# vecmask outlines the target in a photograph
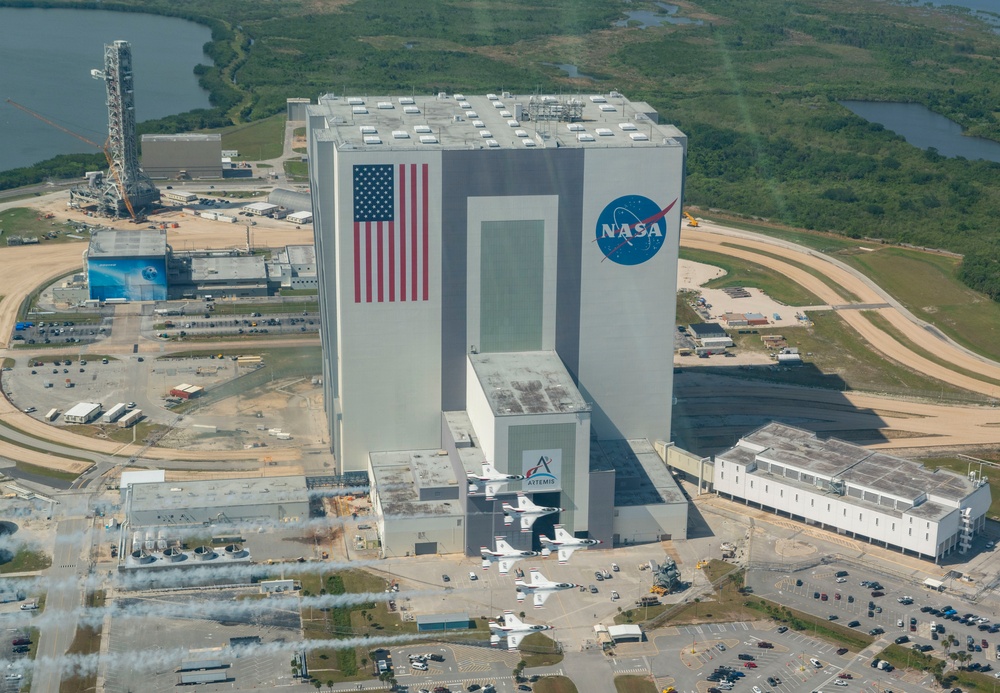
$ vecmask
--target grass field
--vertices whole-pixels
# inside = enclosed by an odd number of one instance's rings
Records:
[[[617,693],[658,693],[655,684],[647,678],[634,675],[623,675],[615,677],[614,681]]]
[[[1000,359],[1000,304],[964,286],[954,275],[960,261],[953,257],[899,248],[885,248],[876,252],[844,256],[840,259],[865,273],[918,317],[933,324],[962,345],[992,359]]]
[[[40,218],[38,210],[16,207],[0,212],[0,228],[3,232],[0,245],[6,246],[10,237],[14,236],[37,239],[43,244],[67,242],[76,242],[81,239],[69,237],[65,234],[74,234],[86,237],[86,233],[77,234],[73,223],[66,223],[65,218],[61,219],[51,218]],[[55,238],[45,238],[46,234],[54,234]]]
[[[67,655],[78,655],[82,656],[93,655],[99,652],[101,640],[102,627],[78,626],[73,641],[67,651]],[[59,683],[59,693],[86,693],[95,690],[97,672],[95,671],[87,675],[75,674],[64,677]]]
[[[308,182],[308,167],[307,163],[301,161],[287,160],[283,162],[286,175],[293,181],[300,182]]]
[[[535,684],[533,684],[533,690],[537,693],[577,693],[578,690],[572,680],[564,676],[547,676],[542,678]]]
[[[726,255],[681,247],[680,252],[681,258],[715,266],[724,269],[727,274],[705,284],[706,288],[751,287],[760,289],[776,300],[791,306],[817,305],[822,303],[818,297],[776,272],[763,266]]]
[[[755,351],[765,351],[760,335],[779,334],[784,336],[789,346],[798,347],[805,363],[801,366],[772,370],[768,367],[750,367],[742,369],[720,368],[718,372],[743,378],[830,389],[901,394],[939,398],[945,397],[959,401],[980,402],[982,398],[967,391],[930,378],[884,358],[843,321],[835,311],[809,313],[813,323],[811,327],[767,328],[759,329],[759,334],[732,335],[737,348]]]
[[[692,291],[679,291],[676,295],[676,313],[675,324],[680,325],[688,325],[701,322],[703,320],[690,305],[698,295]]]
[[[885,659],[898,668],[903,669],[909,668],[939,675],[943,673],[946,663],[941,659],[922,653],[917,653],[908,647],[893,644],[885,648],[879,655],[880,659]],[[944,686],[945,690],[955,688],[965,691],[973,690],[980,691],[994,691],[997,684],[997,679],[987,674],[951,669],[947,675],[949,680],[948,685]]]
[[[843,287],[832,278],[825,274],[809,266],[778,254],[769,252],[755,248],[752,252],[768,257],[773,258],[797,268],[819,280],[835,291],[847,301],[858,301],[858,297],[854,294]],[[722,246],[739,249],[744,247],[734,242],[732,243],[722,243]]]
[[[847,250],[853,250],[860,247],[871,248],[881,247],[880,244],[875,244],[834,234],[793,228],[774,224],[756,223],[744,220],[734,216],[714,213],[695,213],[696,216],[728,226],[766,235],[810,248],[824,253],[831,254]]]
[[[11,560],[5,563],[0,563],[0,574],[27,572],[32,572],[44,570],[51,566],[51,557],[41,552],[30,549],[25,546],[21,546],[14,554]]]
[[[244,161],[258,161],[277,158],[281,156],[283,152],[285,123],[286,119],[283,112],[265,119],[214,131],[222,134],[222,149],[236,149],[240,154],[235,160]]]
[[[15,461],[16,468],[26,473],[35,474],[65,481],[74,481],[79,475],[71,472],[67,472],[47,467],[44,467],[20,461]],[[41,448],[36,448],[24,446],[19,444],[19,447],[38,451],[42,451]],[[83,458],[74,458],[78,461],[90,461]]]
[[[563,654],[559,652],[557,644],[550,638],[543,633],[531,633],[521,641],[520,648],[521,656],[527,667],[551,666],[563,661]]]

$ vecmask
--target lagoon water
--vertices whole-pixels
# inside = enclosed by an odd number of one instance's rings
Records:
[[[198,63],[211,64],[202,49],[212,36],[208,28],[189,21],[146,14],[85,10],[0,8],[0,26],[4,26],[4,38],[0,45],[0,163],[0,171],[30,165],[59,154],[98,151],[91,146],[40,121],[2,101],[7,97],[41,114],[60,125],[101,144],[107,136],[107,111],[104,83],[90,77],[90,68],[103,69],[104,45],[117,40],[128,40],[132,45],[137,122],[210,106],[207,93],[199,87],[193,69]]]
[[[842,105],[869,122],[875,122],[904,137],[907,142],[922,149],[935,148],[940,154],[950,157],[960,156],[969,159],[983,159],[991,161],[1000,161],[1000,143],[982,138],[963,136],[961,126],[947,118],[934,112],[919,104],[886,102],[840,101]]]

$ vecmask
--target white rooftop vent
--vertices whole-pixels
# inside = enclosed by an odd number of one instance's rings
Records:
[[[377,134],[377,129],[373,126],[367,125],[365,126],[360,126],[360,130],[361,134],[365,135],[372,134]]]
[[[363,138],[366,145],[377,145],[382,143],[380,137],[376,135],[367,135]]]
[[[471,103],[470,103],[466,101],[462,101],[458,104],[460,108],[467,109],[471,108]]]
[[[427,125],[418,125],[413,128],[414,132],[419,134],[424,133],[431,133],[432,129]]]
[[[606,103],[606,98],[600,95],[594,95],[590,97],[590,100],[594,103],[600,104],[601,103]]]
[[[479,120],[475,120],[473,123],[474,127],[478,128],[482,128],[485,127],[485,123],[483,121]]]
[[[533,140],[529,139],[524,139],[523,142],[525,147],[535,147],[537,143]]]
[[[634,141],[648,141],[649,137],[644,133],[639,132],[629,133],[629,137]]]
[[[519,129],[514,132],[517,137],[524,138],[528,137],[528,132],[522,129]]]
[[[364,105],[364,100],[360,98],[356,97],[353,97],[348,99],[348,104],[351,105]]]
[[[459,101],[464,101],[466,97],[462,94],[456,93],[454,96],[455,99]]]
[[[512,116],[511,112],[507,111],[508,110],[504,110],[500,112],[500,116],[504,118],[511,118]]]
[[[503,102],[497,101],[496,100],[493,104],[494,108],[500,109],[504,108],[504,106]]]
[[[602,136],[613,136],[614,134],[612,130],[608,128],[596,128],[595,131],[597,135]]]
[[[416,106],[414,106],[405,106],[403,110],[407,114],[420,114],[420,109]]]
[[[488,130],[484,130],[480,131],[480,136],[485,139],[493,138],[492,137],[492,133]]]
[[[495,94],[490,92],[487,96],[488,100],[492,101],[496,101],[499,97]]]
[[[367,114],[368,112],[365,106],[353,106],[352,110],[354,114]]]
[[[623,131],[637,131],[637,126],[632,123],[626,122],[619,124],[619,128]]]
[[[438,92],[437,98],[440,100],[444,100],[449,98],[447,92]]]
[[[487,145],[491,148],[496,148],[500,146],[497,140],[493,139],[489,139],[491,140],[487,140]]]
[[[409,135],[406,131],[400,130],[395,130],[391,132],[394,139],[408,139]]]
[[[433,144],[438,143],[438,139],[433,135],[422,135],[418,138],[421,144]]]
[[[569,123],[566,128],[571,132],[581,132],[585,130],[584,125],[577,123]]]
[[[505,91],[501,93],[502,98],[507,99],[511,98],[511,93],[506,91]]]
[[[510,127],[519,127],[520,125],[519,121],[515,119],[511,119],[507,121],[507,123]]]
[[[404,105],[410,105],[415,103],[414,98],[410,97],[399,97],[398,100],[399,104]]]
[[[604,112],[616,112],[617,108],[611,104],[604,103],[599,105],[600,110]]]
[[[385,110],[390,109],[394,109],[393,103],[389,102],[378,102],[378,109],[382,109]]]
[[[591,142],[595,141],[594,136],[589,133],[582,132],[577,135],[577,140],[580,142]]]
[[[479,117],[477,112],[473,110],[468,110],[465,114],[467,118],[472,119],[478,118]]]

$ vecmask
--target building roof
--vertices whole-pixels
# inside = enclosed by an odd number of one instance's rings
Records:
[[[623,624],[621,625],[613,625],[608,627],[607,630],[612,639],[628,638],[633,637],[642,637],[642,631],[639,625],[631,624]]]
[[[530,414],[568,413],[589,410],[589,406],[580,394],[567,370],[556,353],[551,351],[519,352],[472,354],[469,358],[495,416]]]
[[[894,505],[878,501],[882,499],[898,499],[906,513],[929,519],[941,518],[951,512],[980,486],[963,475],[940,468],[931,470],[914,461],[892,456],[882,452],[873,452],[859,446],[835,439],[819,440],[813,432],[779,423],[771,423],[742,438],[735,447],[716,456],[716,460],[728,461],[743,465],[756,461],[760,472],[765,473],[773,465],[797,471],[828,483],[823,487],[832,492],[835,485],[843,484],[846,491],[840,498],[852,503],[874,507],[885,513],[901,515]],[[817,484],[809,479],[801,480],[787,476],[782,470],[781,478],[784,483],[817,490]]]
[[[620,507],[672,503],[688,503],[686,498],[667,467],[648,441],[644,439],[629,440],[606,440],[592,441],[590,467],[592,471],[615,469],[615,506]]]
[[[127,470],[122,472],[119,486],[123,489],[134,484],[151,483],[161,483],[165,481],[165,470],[157,470],[143,469],[141,470]]]
[[[166,256],[167,244],[166,240],[167,232],[163,229],[142,229],[130,230],[102,229],[92,232],[88,252],[88,259],[97,259],[117,257],[127,258],[152,257],[161,258]]]
[[[235,256],[231,255],[219,256],[195,256],[191,258],[191,280],[195,282],[210,282],[252,280],[266,280],[267,276],[265,258],[261,256]]]
[[[254,505],[290,503],[308,503],[308,498],[304,475],[280,477],[261,477],[137,484],[132,487],[131,512],[144,512],[178,508],[210,507],[220,509],[220,514],[226,507]]]
[[[691,332],[696,338],[701,338],[715,336],[723,336],[727,335],[725,329],[717,323],[694,323],[688,326]]]
[[[253,202],[242,206],[242,210],[260,213],[264,213],[275,210],[277,209],[277,205],[269,202]]]
[[[311,211],[298,211],[290,214],[286,217],[289,221],[308,222],[312,221],[313,215]]]
[[[658,124],[647,115],[651,111],[645,103],[639,109],[620,94],[588,94],[572,96],[469,95],[346,97],[329,94],[319,98],[318,105],[307,107],[309,114],[325,116],[328,130],[316,132],[316,138],[337,142],[340,147],[391,150],[495,148],[562,147],[584,148],[681,146],[684,135],[675,126]]]
[[[407,451],[371,452],[369,458],[373,476],[371,481],[377,492],[384,515],[394,517],[445,516],[449,515],[462,516],[463,512],[458,498],[447,498],[421,501],[421,489],[454,489],[458,483],[449,457],[440,455],[438,450],[412,450]]]
[[[184,133],[182,134],[143,134],[141,137],[142,142],[215,142],[221,144],[221,135],[217,133],[207,134]]]
[[[312,211],[312,200],[311,193],[281,188],[276,188],[268,194],[267,202],[295,211]]]
[[[289,263],[300,265],[316,265],[315,245],[290,245],[285,247]]]
[[[451,613],[416,615],[416,621],[418,625],[440,624],[457,623],[462,622],[466,623],[470,620],[467,612],[455,612]]]
[[[96,410],[101,409],[101,403],[84,402],[80,402],[64,413],[64,418],[71,417],[82,417],[90,415]]]

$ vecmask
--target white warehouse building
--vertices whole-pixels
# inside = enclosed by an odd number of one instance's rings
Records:
[[[957,548],[963,554],[971,545],[972,537],[983,530],[991,498],[989,485],[975,474],[969,478],[944,469],[929,470],[918,463],[834,439],[820,440],[811,432],[774,422],[746,435],[732,448],[716,456],[714,484],[718,493],[812,525],[937,561]]]
[[[341,472],[368,469],[385,518],[417,513],[424,521],[382,529],[386,554],[452,552],[457,545],[471,555],[503,533],[519,548],[560,521],[571,532],[613,543],[686,537],[686,504],[662,462],[649,452],[656,441],[670,439],[673,373],[672,344],[686,137],[677,127],[660,123],[653,108],[615,93],[574,98],[503,94],[362,97],[324,96],[307,108],[310,176],[324,356],[324,395],[333,449]],[[500,506],[521,490],[537,504],[565,509],[540,519],[528,533],[504,525]],[[467,473],[481,473],[485,461],[504,474],[532,477],[504,486],[495,500],[469,488]],[[380,481],[405,478],[408,491],[380,492]],[[616,495],[631,505],[625,522],[616,524]]]

